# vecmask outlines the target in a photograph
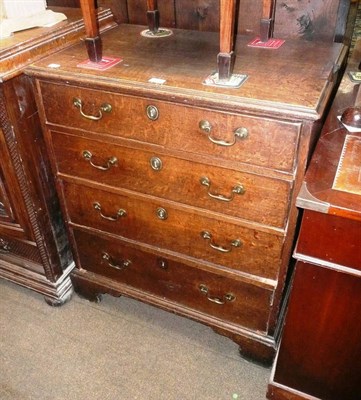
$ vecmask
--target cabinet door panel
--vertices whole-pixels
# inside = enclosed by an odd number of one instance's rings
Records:
[[[0,167],[0,221],[5,221],[7,222],[13,220],[13,217],[12,212],[8,198],[3,181],[2,173]]]
[[[0,228],[1,232],[9,233],[18,238],[32,238],[31,228],[27,218],[27,214],[20,187],[17,177],[14,164],[10,154],[8,144],[5,138],[5,134],[11,134],[11,129],[2,130],[0,127],[0,211]],[[1,117],[5,116],[5,112],[3,109]],[[0,120],[5,122],[5,117]],[[11,140],[13,138],[7,138]]]

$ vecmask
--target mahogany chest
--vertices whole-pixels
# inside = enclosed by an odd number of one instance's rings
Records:
[[[301,225],[294,256],[297,261],[292,281],[282,337],[268,388],[268,398],[275,400],[303,400],[307,399],[340,400],[357,400],[361,398],[360,378],[361,370],[361,321],[359,317],[361,304],[361,129],[343,125],[338,118],[346,111],[358,104],[361,99],[360,85],[350,79],[349,73],[359,72],[359,65],[361,58],[361,39],[357,41],[345,74],[323,128],[296,203],[303,211]]]
[[[336,83],[338,70],[344,61],[346,51],[342,44],[287,40],[277,51],[248,47],[249,37],[237,36],[235,73],[246,75],[246,80],[240,88],[215,87],[205,84],[205,78],[215,70],[219,39],[218,33],[175,30],[171,36],[160,38],[142,37],[144,26],[124,24],[102,35],[104,57],[120,58],[115,66],[101,71],[82,67],[87,58],[84,46],[80,44],[44,59],[28,68],[26,73],[33,77],[44,135],[76,262],[72,278],[76,292],[93,300],[99,300],[101,293],[130,296],[204,323],[237,342],[243,355],[262,362],[271,362],[277,345],[281,305],[297,218],[295,202],[310,151]]]

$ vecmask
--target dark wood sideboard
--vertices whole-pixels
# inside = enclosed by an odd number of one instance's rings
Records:
[[[310,150],[317,136],[347,54],[347,48],[341,43],[288,40],[276,51],[248,47],[250,37],[239,35],[236,40],[234,73],[248,75],[245,83],[238,89],[204,85],[205,78],[215,70],[219,44],[219,33],[174,29],[172,36],[153,38],[141,36],[145,26],[122,24],[102,35],[103,56],[122,58],[120,63],[101,71],[80,67],[87,59],[86,47],[81,43],[27,67],[26,73],[32,77],[47,148],[76,263],[72,279],[76,292],[98,302],[101,294],[126,295],[202,322],[237,342],[243,355],[262,362],[272,362],[277,345],[281,315],[281,303],[298,214],[295,203],[303,178]]]
[[[65,13],[69,19],[50,28],[37,28],[19,32],[8,38],[0,39],[0,227],[0,277],[7,279],[44,294],[46,301],[53,305],[61,304],[71,295],[72,287],[69,277],[70,272],[74,266],[49,164],[43,141],[35,102],[29,79],[23,72],[25,67],[40,58],[78,42],[85,34],[80,9],[64,8],[55,8],[52,10]],[[98,18],[101,29],[105,30],[115,25],[113,16],[109,10],[98,10]]]
[[[358,92],[358,102],[361,107],[361,95],[360,84],[353,83],[346,72],[342,81],[311,162],[296,204],[304,210],[298,241],[294,255],[297,261],[294,274],[282,338],[268,391],[268,398],[278,400],[359,400],[361,396],[361,321],[360,317],[361,303],[361,128],[357,131],[348,131],[338,119],[346,108],[354,105]],[[361,40],[359,40],[347,71],[357,71],[361,61]]]

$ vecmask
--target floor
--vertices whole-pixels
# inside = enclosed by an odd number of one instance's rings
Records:
[[[243,360],[239,355],[237,345],[228,339],[217,334],[206,326],[124,297],[116,298],[106,295],[100,303],[95,304],[74,295],[70,302],[58,308],[53,308],[46,304],[42,296],[4,280],[0,280],[0,400],[130,400],[134,399],[163,400],[264,400],[271,370]]]

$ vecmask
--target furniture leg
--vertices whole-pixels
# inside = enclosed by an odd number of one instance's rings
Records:
[[[260,21],[260,40],[263,42],[267,42],[272,36],[274,17],[273,19],[274,12],[275,0],[263,0],[263,6],[262,17]]]
[[[102,59],[102,48],[101,39],[99,33],[99,28],[97,24],[96,17],[95,9],[94,0],[80,0],[80,3],[84,21],[86,33],[86,37],[85,42],[88,55],[90,61],[95,62],[100,62]]]
[[[234,37],[234,24],[235,18],[236,0],[220,0],[220,51],[217,57],[219,80],[229,80],[232,74],[235,59],[235,55],[233,51]]]
[[[154,33],[158,32],[159,28],[159,12],[158,7],[157,0],[147,0],[147,18],[149,30],[153,33]]]

